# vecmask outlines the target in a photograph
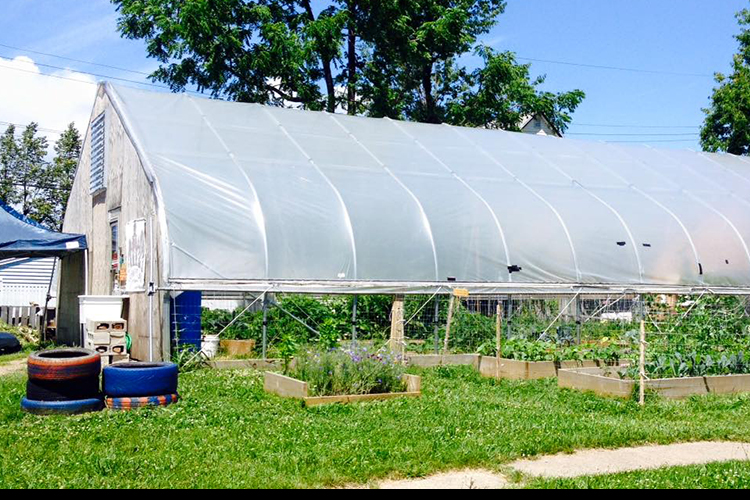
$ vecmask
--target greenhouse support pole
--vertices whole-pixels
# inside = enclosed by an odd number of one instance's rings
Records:
[[[455,295],[451,294],[449,305],[447,321],[446,330],[444,341],[443,350],[443,354],[446,355],[448,354],[450,335],[451,324],[453,319],[455,304]]]
[[[640,385],[639,403],[641,407],[645,405],[645,392],[646,372],[645,368],[646,352],[646,337],[645,320],[641,318],[640,327],[640,358],[639,363]]]
[[[496,378],[500,379],[500,360],[502,357],[502,318],[503,314],[501,302],[499,300],[496,307]]]
[[[505,322],[506,332],[506,338],[510,339],[512,335],[511,315],[512,307],[512,296],[509,295],[504,303]]]
[[[354,295],[353,299],[352,314],[352,341],[355,345],[357,341],[357,318],[358,296]]]
[[[439,354],[440,347],[439,346],[440,342],[439,331],[439,296],[435,297],[434,315],[433,319],[434,325],[434,345],[435,355]]]
[[[267,359],[268,339],[267,331],[268,321],[268,302],[267,291],[263,295],[263,312],[262,335],[262,359],[265,360]]]

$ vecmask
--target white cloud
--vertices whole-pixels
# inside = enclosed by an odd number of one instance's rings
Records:
[[[52,143],[59,135],[46,130],[64,130],[73,121],[83,136],[96,95],[96,79],[91,76],[67,70],[45,73],[29,57],[21,56],[11,60],[0,58],[0,122],[7,122],[24,125],[36,121]],[[4,131],[6,124],[0,124],[0,131]]]

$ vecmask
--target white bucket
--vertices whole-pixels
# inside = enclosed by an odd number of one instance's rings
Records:
[[[220,337],[217,335],[207,335],[202,338],[202,351],[205,356],[209,359],[214,359],[217,355],[219,350],[220,342]]]
[[[83,325],[89,320],[117,320],[122,318],[123,300],[127,297],[123,296],[79,296],[79,305],[80,321]]]

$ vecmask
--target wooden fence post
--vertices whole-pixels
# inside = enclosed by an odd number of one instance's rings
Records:
[[[405,340],[404,327],[404,295],[395,296],[392,308],[391,323],[390,348],[392,352],[397,353],[404,357],[405,351],[404,338]]]
[[[646,372],[645,368],[646,354],[646,337],[645,320],[641,320],[640,329],[640,358],[639,362],[640,382],[640,388],[639,403],[641,406],[645,406],[645,392]]]
[[[498,301],[496,309],[496,376],[499,380],[500,376],[500,360],[502,357],[502,315],[503,311],[502,306],[500,301]]]

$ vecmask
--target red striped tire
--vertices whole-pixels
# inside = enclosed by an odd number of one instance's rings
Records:
[[[171,394],[171,395],[140,397],[105,398],[105,404],[107,408],[114,410],[131,410],[150,407],[165,407],[178,402],[179,398],[178,394]]]
[[[101,357],[92,351],[81,349],[57,349],[33,353],[28,360],[28,373],[29,379],[39,381],[67,381],[95,377],[99,377],[101,370]]]

